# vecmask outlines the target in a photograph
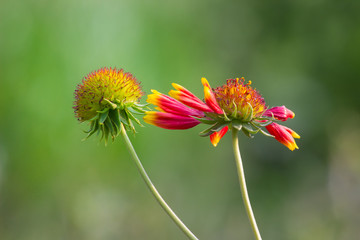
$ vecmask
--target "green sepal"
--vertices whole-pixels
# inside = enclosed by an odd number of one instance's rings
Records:
[[[126,109],[125,110],[127,114],[130,119],[135,121],[135,122],[141,126],[143,126],[138,119],[134,117],[135,116],[131,113],[132,112]]]
[[[199,136],[201,137],[205,137],[209,136],[214,133],[214,131],[210,131],[204,134],[200,134],[199,132]]]
[[[126,125],[129,125],[129,120],[125,110],[123,109],[121,110],[119,110],[120,117],[121,121],[122,122]]]
[[[256,117],[255,120],[264,121],[264,120],[267,121],[276,121],[276,120],[273,113],[270,113],[273,115],[270,117],[266,116]]]
[[[97,113],[94,117],[89,120],[90,124],[90,130],[86,131],[87,135],[84,140],[88,138],[95,133],[101,134],[100,141],[104,139],[106,145],[110,136],[114,140],[116,136],[118,136],[121,131],[121,124],[123,124],[126,131],[131,131],[136,134],[136,132],[133,121],[134,122],[143,127],[142,123],[135,117],[138,115],[142,115],[147,111],[143,110],[150,104],[140,104],[132,102],[126,102],[125,99],[121,101],[114,99],[114,101],[110,101],[109,99],[103,99],[103,102],[107,107],[101,110],[97,111]]]
[[[229,122],[232,120],[229,118],[228,117],[223,109],[222,108],[223,112],[223,116],[225,121]]]
[[[262,125],[260,124],[251,123],[252,126],[254,127],[264,135],[270,137],[274,138],[274,136],[266,132],[262,129],[261,130]],[[273,122],[269,121],[269,123],[267,125]]]
[[[243,123],[243,129],[244,129],[248,132],[252,134],[254,134],[258,133],[260,129],[258,128],[255,130],[253,129],[249,123]]]
[[[109,128],[104,125],[102,125],[103,127],[103,132],[104,134],[103,135],[105,143],[105,145],[107,145],[109,133]]]
[[[268,133],[261,129],[259,129],[262,134],[268,137],[270,137],[274,138],[274,136]]]
[[[218,124],[216,123],[214,124],[208,128],[199,133],[199,135],[203,137],[211,135],[213,133],[212,128],[216,126]]]
[[[256,120],[261,121],[265,121],[274,120],[272,118],[268,117],[258,117],[254,118]]]
[[[248,109],[245,116],[244,117],[243,121],[246,122],[248,122],[252,120],[253,113],[253,109],[250,103],[248,103],[249,108]],[[249,114],[249,110],[250,108],[250,112]]]
[[[109,110],[109,108],[105,108],[102,110],[96,111],[99,113],[104,113]]]
[[[91,124],[90,131],[89,129],[87,136],[82,140],[85,140],[89,138],[91,136],[96,132],[99,130],[99,125],[97,121],[93,121]]]
[[[136,133],[135,127],[134,126],[131,120],[132,119],[128,119],[129,125],[130,130],[134,133]]]
[[[131,106],[133,107],[129,107],[128,110],[135,114],[144,114],[146,111],[142,109],[135,107],[137,106]]]
[[[126,129],[128,131],[130,130],[135,133],[135,128],[128,114],[128,112],[125,107],[125,109],[124,109],[120,111],[120,116],[125,120],[121,122],[123,122]]]
[[[123,124],[124,127],[126,131],[131,131],[132,129],[131,130],[128,124]]]
[[[90,127],[89,130],[83,130],[84,133],[90,133],[94,127],[96,123],[96,121],[91,121]]]
[[[120,130],[121,126],[121,121],[119,111],[120,110],[116,109],[109,112],[109,117],[118,130]]]
[[[227,125],[229,124],[226,122],[218,122],[214,124],[208,128],[198,134],[202,137],[205,137],[211,135],[212,133],[220,131],[221,129]]]
[[[88,121],[92,122],[97,120],[98,119],[100,114],[99,115],[99,111],[98,114],[97,114],[92,118],[88,120]]]
[[[214,124],[218,121],[215,120],[211,120],[206,118],[200,118],[192,116],[193,118],[201,122],[202,123],[210,125],[210,124]]]
[[[244,132],[244,134],[250,138],[251,138],[255,137],[253,136],[244,128],[240,129]]]
[[[212,130],[215,132],[217,132],[221,130],[223,128],[229,124],[230,123],[225,122],[221,122],[219,123],[215,126],[214,126]]]
[[[145,108],[146,106],[146,108],[151,104],[149,103],[142,104],[138,103],[134,103],[133,105],[134,105],[138,108]]]
[[[106,111],[99,112],[100,114],[99,118],[99,122],[100,124],[104,123],[104,122],[106,119],[108,115],[109,111],[109,109],[106,109]]]
[[[101,136],[100,141],[104,139],[105,135],[105,128],[104,124],[100,124],[99,127],[101,129],[99,129],[101,133]],[[105,138],[105,143],[106,145],[107,141]]]
[[[237,103],[236,105],[235,100],[233,100],[233,105],[235,109],[234,110],[231,115],[233,118],[236,118],[238,114],[237,109]]]
[[[273,122],[269,120],[268,121],[259,123],[255,123],[257,124],[253,123],[253,124],[259,127],[265,127],[271,124]]]
[[[116,109],[118,107],[117,104],[116,104],[105,98],[102,100],[106,102],[111,106],[112,109]]]
[[[204,112],[206,118],[207,117],[213,119],[219,119],[219,115],[215,113],[211,112]]]
[[[151,105],[149,103],[145,104],[141,104],[135,103],[130,107],[133,109],[137,112],[140,113],[144,113],[147,111],[145,110],[143,109],[146,108],[149,110],[150,108],[147,106]]]
[[[129,117],[128,111],[127,111],[125,107],[123,110],[119,110],[121,119],[122,121],[120,122],[124,123],[124,124],[126,131],[129,131],[130,130],[135,133],[135,128],[130,118]]]
[[[104,123],[105,127],[109,130],[109,132],[112,137],[115,136],[116,136],[117,132],[116,133],[116,129],[114,129],[113,125],[110,119],[111,118],[107,118]]]

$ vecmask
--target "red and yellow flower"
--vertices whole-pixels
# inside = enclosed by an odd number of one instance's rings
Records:
[[[243,131],[247,136],[251,137],[258,132],[273,137],[291,150],[298,149],[294,139],[301,137],[292,130],[277,123],[279,121],[285,121],[289,118],[293,118],[295,114],[284,106],[275,107],[268,109],[263,98],[256,89],[251,87],[251,81],[246,83],[244,78],[229,79],[225,85],[212,89],[206,79],[202,77],[201,81],[204,87],[204,102],[184,87],[174,83],[172,84],[175,89],[170,91],[168,96],[153,90],[153,93],[148,96],[147,102],[157,106],[156,111],[147,111],[144,117],[144,121],[150,124],[167,129],[188,129],[203,123],[211,125],[209,128],[200,133],[201,136],[208,136],[215,147],[229,129],[235,128]],[[269,133],[265,132],[261,127],[265,127]]]

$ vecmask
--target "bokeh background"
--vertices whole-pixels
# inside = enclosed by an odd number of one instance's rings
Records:
[[[260,134],[253,139],[240,135],[240,147],[242,152],[250,196],[257,220],[264,239],[293,240],[334,239],[352,240],[360,237],[360,103],[359,99],[360,53],[360,2],[353,0],[293,0],[256,1],[242,0],[225,1],[185,0],[180,1],[68,0],[57,1],[35,0],[0,0],[0,240],[121,239],[186,239],[183,234],[160,208],[142,181],[120,138],[106,147],[95,137],[82,142],[87,125],[78,123],[73,114],[73,92],[84,76],[90,72],[104,66],[123,68],[136,76],[148,94],[152,88],[167,93],[171,88],[171,82],[177,82],[202,97],[201,77],[206,77],[213,87],[224,84],[226,79],[243,76],[259,89],[269,106],[285,105],[296,113],[296,117],[285,124],[302,135],[298,143],[300,150],[292,152],[279,143]],[[241,198],[229,134],[214,149],[208,139],[199,137],[201,126],[185,131],[170,131],[147,125],[130,137],[150,176],[162,195],[181,218],[200,239],[253,239]]]

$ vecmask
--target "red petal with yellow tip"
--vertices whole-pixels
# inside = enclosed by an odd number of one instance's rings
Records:
[[[172,90],[169,93],[169,95],[174,98],[186,105],[197,110],[205,112],[213,112],[213,110],[191,92],[179,84],[173,83],[173,87],[178,91]]]
[[[221,129],[221,130],[210,135],[210,140],[212,144],[213,144],[215,148],[216,147],[221,138],[225,135],[228,130],[228,126],[225,126],[225,127]]]
[[[153,94],[148,95],[148,97],[147,102],[157,106],[161,111],[183,116],[190,116],[203,117],[204,113],[203,112],[196,109],[193,109],[188,107],[175,99],[165,95],[155,90],[152,90]]]
[[[216,113],[219,114],[223,114],[223,112],[216,100],[215,96],[206,78],[202,78],[201,81],[204,87],[204,95],[206,104]]]
[[[276,107],[275,107],[268,109],[264,112],[263,116],[273,117],[278,120],[285,121],[289,118],[294,118],[295,116],[294,112],[293,112],[285,107],[286,106],[278,106]]]
[[[179,130],[192,128],[200,123],[201,122],[191,117],[181,116],[174,114],[165,112],[161,112],[149,111],[144,114],[146,114],[143,118],[144,121],[149,124],[155,125],[155,126],[167,129],[174,130]]]
[[[271,125],[266,126],[266,128],[270,134],[274,136],[277,141],[278,141],[287,147],[292,151],[295,149],[298,149],[298,147],[294,139],[294,137],[296,138],[300,138],[300,136],[295,132],[293,130],[282,125],[280,125],[276,123],[269,124]]]

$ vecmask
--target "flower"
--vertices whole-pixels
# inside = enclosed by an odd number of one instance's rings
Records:
[[[236,119],[247,122],[251,120],[256,117],[260,117],[266,108],[265,102],[261,95],[259,94],[257,90],[251,87],[251,80],[245,85],[244,78],[231,79],[227,80],[227,84],[220,87],[217,87],[214,91],[216,98],[221,108],[224,109],[225,113],[231,116]]]
[[[167,129],[186,129],[194,127],[201,123],[208,124],[211,126],[200,133],[200,136],[208,136],[215,147],[229,129],[235,128],[242,131],[248,136],[253,138],[253,134],[260,132],[267,136],[273,137],[291,150],[298,149],[294,139],[301,137],[292,130],[275,122],[280,121],[285,121],[289,118],[294,118],[295,114],[284,106],[275,107],[268,109],[264,99],[257,90],[251,87],[251,81],[245,82],[245,78],[228,79],[225,85],[212,89],[206,79],[202,77],[201,81],[204,88],[204,101],[202,101],[187,89],[178,84],[172,84],[175,89],[170,91],[168,96],[152,90],[153,94],[148,96],[147,102],[157,106],[157,111],[149,111],[145,112],[144,121],[150,124]],[[261,127],[265,127],[269,133],[265,132]]]
[[[83,78],[82,83],[78,85],[75,91],[74,111],[77,119],[81,122],[90,122],[90,129],[86,138],[88,138],[96,132],[102,132],[102,138],[104,138],[106,143],[109,136],[113,139],[120,133],[121,124],[124,124],[125,128],[129,130],[136,131],[132,122],[141,123],[135,118],[134,113],[144,113],[143,106],[137,103],[144,94],[139,83],[133,75],[121,69],[111,68],[104,67],[89,74]]]

